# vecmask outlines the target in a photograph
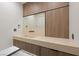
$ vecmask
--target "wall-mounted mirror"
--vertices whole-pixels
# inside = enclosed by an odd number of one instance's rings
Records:
[[[45,36],[45,13],[40,13],[38,14],[37,14],[29,16],[24,17],[23,22],[23,33],[27,35],[37,36],[35,35],[41,36]]]

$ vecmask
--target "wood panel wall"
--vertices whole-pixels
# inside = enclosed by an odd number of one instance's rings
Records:
[[[54,10],[46,12],[46,36],[54,37],[63,38],[69,38],[69,7],[68,6]]]
[[[65,2],[30,2],[23,5],[23,16],[26,16],[38,13],[43,12],[46,14],[45,18],[46,16],[46,20],[45,25],[46,23],[45,29],[46,27],[45,31],[45,35],[48,36],[52,37],[65,38],[69,38],[69,3]]]
[[[23,16],[25,16],[33,14],[42,12],[47,11],[49,10],[58,8],[63,7],[68,5],[68,2],[29,2],[23,5]]]

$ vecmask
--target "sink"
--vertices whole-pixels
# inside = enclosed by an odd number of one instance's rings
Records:
[[[40,38],[42,36],[38,36],[30,35],[23,35],[24,37],[35,38]]]

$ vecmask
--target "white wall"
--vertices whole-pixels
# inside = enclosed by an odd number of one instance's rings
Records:
[[[70,10],[69,12],[70,12],[69,18],[70,16],[70,39],[72,36],[72,32],[74,34],[74,38],[76,39],[74,39],[78,44],[79,42],[79,2],[70,2],[70,8],[69,6]]]
[[[12,36],[12,35],[22,33],[20,32],[21,28],[20,29],[19,28],[17,32],[13,32],[14,27],[15,28],[18,28],[17,25],[20,24],[22,25],[22,13],[23,9],[22,11],[22,5],[18,3],[8,2],[3,2],[5,3],[0,2],[0,50],[7,48],[13,45]]]

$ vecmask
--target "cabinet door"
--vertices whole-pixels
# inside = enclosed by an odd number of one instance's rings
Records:
[[[75,56],[75,55],[63,52],[51,49],[43,47],[41,47],[41,56]]]
[[[57,55],[57,51],[56,50],[52,50],[48,48],[42,47],[41,48],[41,54],[40,52],[41,56],[56,56]]]
[[[22,49],[25,49],[25,42],[22,42],[18,40],[13,39],[13,45],[18,47]]]
[[[68,6],[66,7],[60,8],[55,10],[47,11],[46,14],[46,36],[54,37],[63,38],[69,38],[69,7]]]
[[[27,51],[36,55],[41,55],[39,54],[40,50],[39,52],[40,47],[36,45],[25,42],[17,40],[13,40],[13,44],[18,47]]]

